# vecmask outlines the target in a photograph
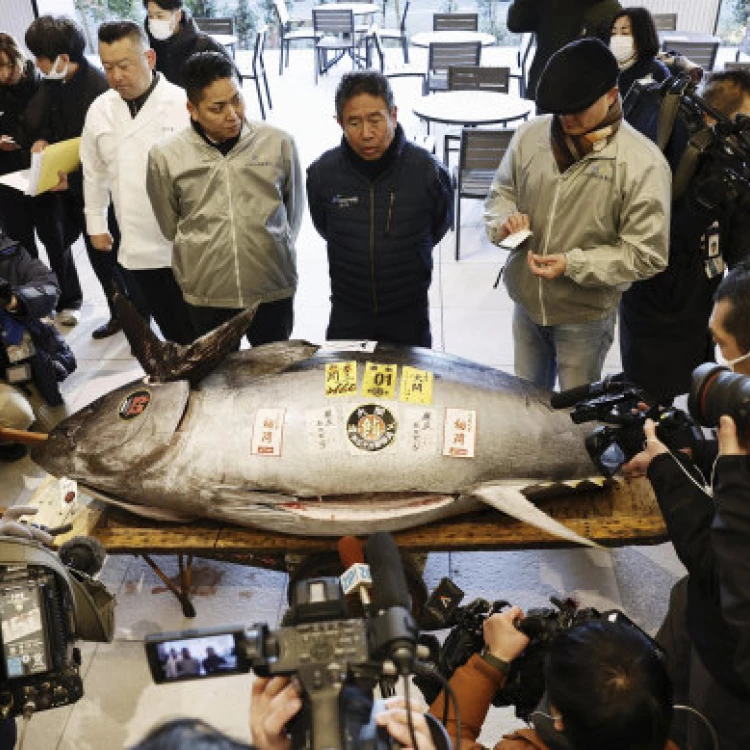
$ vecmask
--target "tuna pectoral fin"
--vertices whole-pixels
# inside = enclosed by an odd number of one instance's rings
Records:
[[[521,486],[493,484],[478,485],[470,489],[470,494],[474,496],[491,506],[519,520],[532,525],[555,536],[583,545],[593,547],[600,546],[586,538],[581,536],[539,509],[525,497],[521,491]]]
[[[116,292],[113,298],[116,313],[136,357],[146,373],[155,379],[162,382],[186,379],[195,385],[224,360],[227,354],[235,350],[253,320],[258,305],[243,311],[222,325],[188,345],[180,345],[170,341],[163,342],[154,334],[147,322],[123,294]]]
[[[111,504],[136,515],[147,519],[160,521],[180,523],[188,522],[196,520],[196,516],[167,509],[133,503],[129,503],[117,500],[92,488],[83,485],[79,485],[85,492],[96,499],[106,503]]]

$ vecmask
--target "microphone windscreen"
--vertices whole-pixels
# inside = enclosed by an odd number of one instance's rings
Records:
[[[384,610],[393,607],[402,607],[410,610],[410,598],[401,558],[398,548],[391,534],[387,532],[377,532],[370,536],[367,543],[365,556],[370,566],[370,570],[373,583],[372,594],[372,602],[376,609]]]
[[[364,545],[360,540],[352,536],[344,536],[338,542],[338,552],[342,563],[345,569],[347,569],[356,564],[365,562]]]

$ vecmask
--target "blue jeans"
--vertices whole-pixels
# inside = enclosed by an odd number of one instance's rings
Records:
[[[561,390],[565,390],[599,380],[606,355],[612,344],[616,317],[616,309],[601,319],[584,323],[541,326],[533,322],[519,304],[514,307],[513,328],[515,359],[515,374],[548,390],[552,390],[558,376]]]

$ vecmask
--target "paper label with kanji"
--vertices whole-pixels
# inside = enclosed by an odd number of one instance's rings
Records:
[[[476,411],[453,408],[447,408],[446,413],[444,433],[443,455],[454,457],[475,458],[476,433]]]
[[[324,452],[334,450],[339,446],[337,432],[339,424],[338,416],[335,408],[331,406],[320,409],[310,409],[305,412],[306,420],[308,448],[312,451]]]
[[[403,366],[402,371],[399,400],[403,402],[425,405],[427,406],[432,404],[433,383],[434,377],[433,373],[408,366]]]
[[[396,383],[398,375],[398,365],[382,364],[367,362],[365,366],[365,371],[362,388],[362,396],[380,399],[393,399],[395,395]]]
[[[325,365],[325,394],[328,397],[339,396],[352,396],[356,395],[357,387],[357,365],[356,361],[346,361],[344,362],[329,363]]]
[[[259,456],[281,456],[284,418],[285,408],[261,408],[256,412],[251,447],[251,454]]]
[[[419,453],[436,454],[438,449],[438,439],[439,425],[436,411],[432,409],[411,408],[406,411],[405,425],[407,438],[413,452]]]

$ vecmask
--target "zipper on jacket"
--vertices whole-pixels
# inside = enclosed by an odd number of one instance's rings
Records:
[[[552,233],[553,223],[556,216],[556,206],[561,184],[560,180],[556,186],[549,217],[546,236],[542,255],[546,257],[549,246],[549,240]],[[545,278],[538,277],[539,298],[540,308],[542,316],[542,325],[546,327],[547,323],[546,313],[543,296],[543,286],[545,282]]]
[[[371,184],[370,189],[370,258],[372,285],[373,311],[376,315],[378,312],[378,306],[375,271],[375,191],[374,184]]]
[[[385,230],[385,236],[389,236],[390,232],[392,213],[393,208],[395,199],[395,192],[391,191],[389,195],[389,200],[387,218]]]
[[[226,158],[225,157],[223,164],[228,192],[229,208],[229,213],[232,241],[232,246],[234,258],[235,272],[239,303],[239,307],[244,308],[244,302],[242,293],[241,278],[239,264],[236,235],[233,206],[233,200],[230,176]]]

